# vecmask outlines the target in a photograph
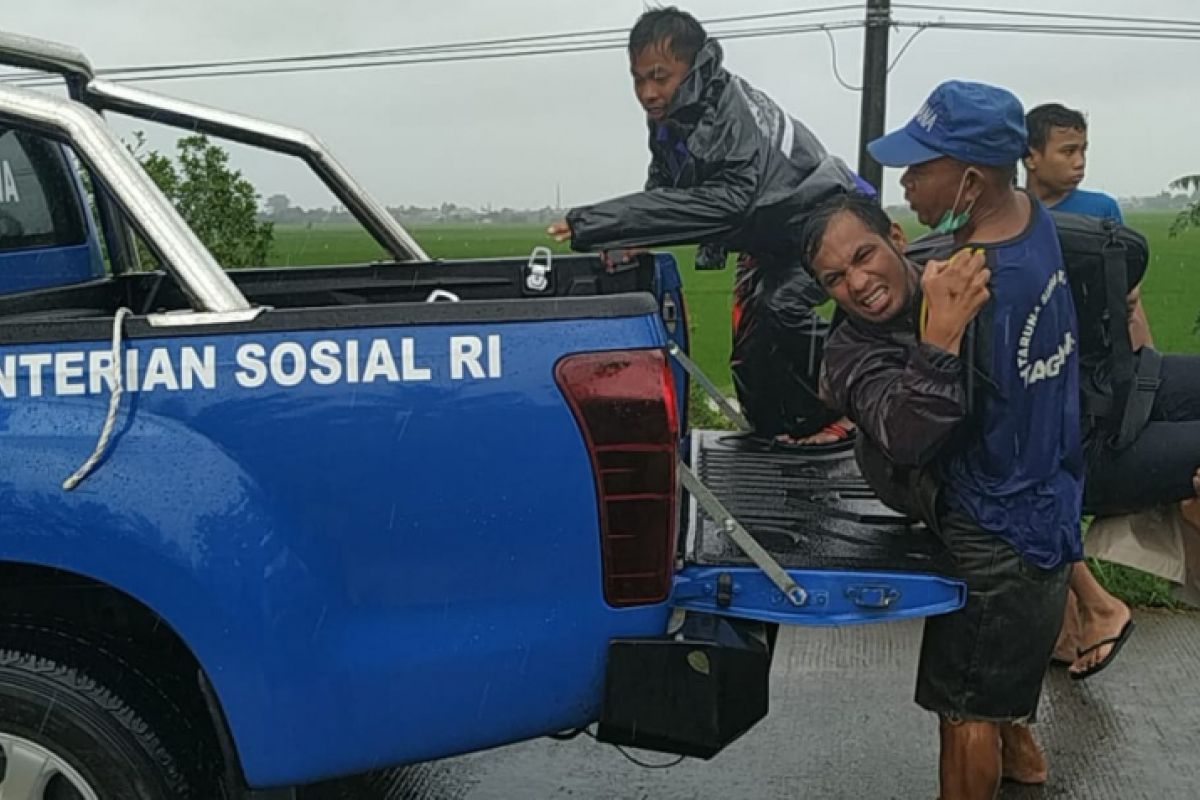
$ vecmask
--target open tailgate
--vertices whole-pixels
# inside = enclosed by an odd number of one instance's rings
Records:
[[[922,525],[886,507],[877,499],[858,471],[851,445],[826,450],[771,447],[752,437],[726,431],[695,430],[691,432],[691,474],[683,477],[690,496],[683,569],[677,574],[672,601],[678,608],[779,623],[811,625],[845,625],[934,615],[960,609],[965,599],[965,587],[951,575],[949,557],[939,539]]]

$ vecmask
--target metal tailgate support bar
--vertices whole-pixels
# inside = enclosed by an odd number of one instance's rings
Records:
[[[784,569],[751,535],[733,516],[713,493],[705,486],[688,465],[680,461],[677,466],[683,486],[694,497],[700,506],[718,525],[721,529],[751,560],[762,571],[794,606],[804,606],[809,594],[792,579]]]
[[[754,430],[748,421],[730,402],[694,361],[674,342],[670,342],[668,346],[668,352],[683,368],[692,378],[696,380],[705,391],[713,400],[728,419],[734,423],[741,431],[748,432]]]

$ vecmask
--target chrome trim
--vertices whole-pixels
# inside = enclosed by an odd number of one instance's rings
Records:
[[[60,74],[65,77],[77,79],[81,83],[85,83],[94,77],[94,71],[88,59],[80,50],[67,45],[24,35],[0,32],[0,63],[22,68]]]
[[[244,310],[250,307],[246,299],[128,150],[113,135],[96,112],[79,103],[0,84],[0,121],[41,131],[66,141],[109,190],[130,220],[162,259],[165,268],[174,276],[197,310],[223,312]]]
[[[145,317],[151,327],[159,328],[178,327],[198,327],[210,325],[237,324],[251,322],[270,308],[264,306],[260,306],[244,310],[223,312],[200,312],[185,310],[150,314]]]
[[[325,184],[389,254],[398,261],[429,261],[429,257],[398,221],[356,181],[319,140],[304,130],[262,120],[245,115],[94,78],[84,88],[82,99],[92,106],[155,122],[209,134],[298,157],[305,161]]]

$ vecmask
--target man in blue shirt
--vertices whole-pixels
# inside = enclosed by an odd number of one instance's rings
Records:
[[[1089,145],[1087,121],[1083,113],[1056,103],[1049,103],[1035,107],[1026,115],[1029,149],[1023,160],[1026,172],[1026,188],[1051,210],[1080,214],[1124,222],[1119,205],[1113,197],[1105,193],[1077,188],[1085,177],[1087,150]],[[1138,289],[1129,298],[1131,310],[1130,326],[1135,348],[1153,344]]]
[[[915,700],[939,716],[941,798],[990,800],[1002,778],[1040,784],[1047,778],[1047,765],[1030,729],[1064,606],[1070,565],[1080,557],[1079,518],[1083,480],[1075,313],[1054,222],[1036,198],[1013,187],[1017,162],[1027,147],[1021,103],[1006,89],[952,80],[937,87],[907,126],[869,144],[871,155],[884,166],[907,167],[901,181],[907,200],[922,223],[953,235],[957,251],[949,261],[930,261],[921,275],[903,256],[903,234],[877,207],[857,196],[827,201],[813,212],[803,231],[801,256],[847,317],[827,341],[823,391],[834,407],[849,414],[862,431],[860,458],[864,475],[884,498],[902,497],[901,506],[921,517],[944,542],[968,591],[963,609],[926,620]]]
[[[1078,188],[1085,175],[1088,140],[1086,119],[1082,113],[1057,103],[1047,103],[1032,109],[1026,117],[1029,149],[1023,160],[1026,171],[1026,186],[1048,209],[1124,221],[1117,201],[1109,194]]]
[[[1052,210],[1124,221],[1116,199],[1105,193],[1080,189],[1079,185],[1085,177],[1088,142],[1087,120],[1082,112],[1057,103],[1047,103],[1031,109],[1025,117],[1030,149],[1023,160],[1026,172],[1026,188]],[[1073,677],[1087,677],[1105,667],[1118,650],[1118,644],[1128,632],[1131,616],[1128,606],[1102,588],[1085,563],[1080,561],[1073,569],[1066,616],[1054,656],[1054,662],[1069,664]],[[1130,297],[1130,335],[1134,349],[1153,344],[1137,289]]]

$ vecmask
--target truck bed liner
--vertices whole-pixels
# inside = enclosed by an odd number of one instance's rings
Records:
[[[743,434],[696,429],[692,433],[692,464],[701,480],[762,546],[786,568],[903,571],[949,574],[949,557],[940,541],[926,527],[882,505],[860,475],[851,447],[814,454],[771,448]],[[693,562],[706,564],[751,562],[692,500],[690,510],[688,553]]]

